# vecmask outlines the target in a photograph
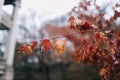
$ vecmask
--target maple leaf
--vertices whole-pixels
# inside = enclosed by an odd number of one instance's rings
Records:
[[[97,5],[96,6],[95,4],[95,8],[98,9],[101,7]]]
[[[96,25],[95,27],[95,25],[90,23],[91,22],[85,21],[82,22],[85,24],[81,25],[81,30],[97,30],[98,29]]]
[[[81,57],[80,50],[76,50],[74,54],[74,57],[75,61],[80,62],[81,61]]]
[[[65,51],[66,44],[65,40],[57,39],[56,41],[55,39],[55,44],[54,48],[55,48],[59,56],[61,54]]]
[[[81,26],[81,30],[88,30],[92,28],[91,25],[91,23],[89,22],[84,22],[83,26],[82,24]]]
[[[91,27],[91,23],[89,22],[85,22],[84,25],[85,27],[90,28]]]
[[[73,16],[71,16],[68,21],[70,25],[70,28],[78,31],[79,32],[83,30],[91,30],[89,29],[94,30],[98,29],[96,25],[95,27],[95,25],[90,23],[90,22],[83,20],[78,19]]]
[[[108,80],[109,78],[110,72],[110,68],[109,67],[107,68],[103,68],[99,71],[99,75],[104,79],[102,80]]]
[[[30,44],[30,45],[32,49],[32,50],[36,49],[38,42],[36,41],[32,41]]]
[[[33,51],[31,47],[32,46],[27,46],[26,50],[25,51],[26,54],[31,54]]]
[[[90,56],[94,56],[92,55],[96,52],[98,45],[97,43],[93,44],[88,44],[86,47],[86,51],[89,55]]]
[[[118,4],[117,2],[115,6],[118,7],[120,6],[119,2]]]
[[[116,35],[116,36],[120,37],[120,33],[119,31]]]
[[[94,39],[95,37],[96,41],[100,41],[104,39],[105,38],[105,34],[102,32],[97,32],[94,34]]]
[[[91,1],[86,1],[86,5],[90,5],[89,6],[91,5]]]
[[[120,50],[120,39],[118,38],[117,37],[114,41],[114,45],[116,49]]]
[[[79,49],[75,51],[74,56],[75,61],[80,62],[82,61],[83,63],[87,57],[85,50],[79,50]]]
[[[70,23],[70,27],[71,29],[75,29],[76,25],[77,25],[74,17],[75,16],[71,16],[68,21]]]
[[[120,12],[116,10],[115,11],[115,15],[114,13],[115,16],[120,17]]]
[[[31,46],[24,44],[23,44],[18,48],[20,53],[31,54],[32,52],[32,50]]]
[[[87,5],[86,5],[81,2],[79,6],[80,7],[84,9],[84,10],[88,10],[87,7]]]
[[[45,39],[43,39],[41,43],[41,48],[43,49],[43,53],[44,51],[45,53],[49,51],[52,47],[52,45],[50,41],[51,40]]]
[[[20,45],[19,49],[18,47],[19,51],[19,52],[24,53],[25,48],[27,47],[26,44],[21,44],[23,45]]]

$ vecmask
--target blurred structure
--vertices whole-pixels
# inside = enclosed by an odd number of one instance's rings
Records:
[[[5,44],[6,44],[5,49],[5,50],[1,56],[0,57],[0,73],[1,77],[0,75],[0,80],[13,80],[13,73],[14,75],[13,70],[13,63],[14,55],[16,40],[16,36],[15,38],[16,32],[16,25],[18,10],[20,6],[19,3],[20,5],[20,0],[0,0],[0,31],[6,31],[8,33]],[[14,8],[13,13],[12,15],[8,15],[3,9],[2,11],[2,6],[7,5],[9,4],[13,5]],[[0,55],[1,53],[3,51],[0,51]],[[3,42],[1,42],[1,45],[0,46],[1,46]]]

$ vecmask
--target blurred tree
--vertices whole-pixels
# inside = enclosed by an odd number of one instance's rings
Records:
[[[65,37],[72,42],[73,42],[76,50],[74,54],[73,54],[76,61],[85,63],[86,64],[93,64],[99,67],[99,75],[101,76],[102,80],[109,80],[107,79],[115,80],[119,80],[120,77],[118,69],[120,69],[120,63],[119,58],[120,60],[119,53],[119,29],[118,29],[120,25],[116,25],[116,22],[119,17],[120,17],[120,13],[118,9],[120,8],[120,7],[115,5],[120,5],[116,2],[113,2],[111,1],[105,4],[105,6],[99,6],[96,0],[89,0],[91,1],[85,0],[81,0],[77,7],[76,5],[70,13],[69,12],[70,17],[69,19],[71,31],[67,26],[61,27],[57,27],[57,25],[52,25],[46,28],[47,31],[49,32],[50,36],[61,36]],[[112,16],[107,13],[108,8],[111,10],[108,12],[113,12]],[[94,9],[94,12],[90,10]],[[55,31],[55,30],[59,30],[60,31]],[[60,37],[55,37],[58,38]],[[74,17],[75,16],[77,17]],[[107,17],[109,18],[106,18]],[[74,33],[75,32],[77,33]]]
[[[68,21],[69,22],[69,26],[65,24],[66,25],[57,25],[53,23],[47,23],[45,29],[43,27],[41,30],[45,36],[45,37],[49,37],[49,39],[43,39],[42,41],[45,41],[44,44],[41,42],[41,45],[42,47],[39,46],[36,50],[38,50],[38,52],[42,53],[41,50],[42,50],[47,53],[46,56],[47,57],[39,57],[42,56],[36,53],[39,60],[43,66],[42,68],[44,75],[45,73],[48,77],[43,79],[50,80],[50,74],[51,66],[55,68],[56,65],[53,64],[60,63],[61,67],[63,65],[64,67],[62,67],[58,70],[63,70],[65,71],[65,65],[66,65],[72,62],[73,59],[73,57],[75,61],[84,63],[85,64],[90,64],[95,65],[98,67],[96,68],[102,80],[119,80],[120,76],[120,70],[119,72],[120,66],[120,58],[119,54],[120,46],[120,40],[119,38],[120,34],[118,31],[118,26],[120,25],[116,25],[116,20],[117,22],[118,17],[120,17],[120,13],[117,9],[119,8],[119,4],[115,2],[112,1],[104,3],[104,6],[98,4],[97,0],[81,0],[79,4],[73,8],[71,12],[69,12],[67,16],[69,16],[70,17]],[[53,55],[48,53],[53,53],[54,55],[55,51],[53,50],[49,50],[51,46],[50,41],[51,39],[52,44],[55,44],[54,40],[58,38],[65,38],[73,43],[75,51],[74,54],[69,54],[70,52],[69,53],[70,48],[65,52],[66,54],[61,54],[63,55],[62,56],[59,60],[55,62],[53,57],[51,56]],[[96,79],[97,80],[99,79],[98,75],[96,75],[94,77],[94,71],[96,70],[93,70],[93,77],[91,77],[85,78],[84,76],[80,76],[74,77],[77,79],[81,78],[87,80],[87,79],[90,80]],[[84,71],[88,72],[91,71],[92,68],[90,66],[87,71],[87,69]],[[65,73],[64,72],[62,73],[61,71],[63,78],[61,79],[65,80],[66,78],[64,77]],[[110,15],[107,12],[109,10],[114,14]],[[30,59],[28,59],[28,62],[32,63],[33,61]],[[88,75],[90,75],[89,73],[85,73],[85,76]],[[69,56],[65,55],[68,54],[71,55],[72,56]],[[30,55],[33,57],[34,54]],[[69,58],[70,57],[72,60],[69,60]],[[56,58],[57,58],[55,54],[54,56]],[[81,69],[83,67],[78,67]],[[35,18],[31,18],[32,20]],[[59,45],[61,42],[60,40]],[[76,67],[72,68],[75,69]],[[92,11],[93,9],[94,11],[94,12]],[[56,47],[52,48],[55,49],[55,48]],[[80,65],[82,66],[84,64]],[[34,36],[36,35],[31,35]],[[64,59],[66,60],[61,60]],[[58,73],[54,74],[55,75]],[[77,75],[72,75],[75,76]],[[48,45],[49,43],[49,47]]]

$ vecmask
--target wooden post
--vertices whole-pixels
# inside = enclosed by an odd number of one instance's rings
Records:
[[[6,53],[5,51],[4,59],[6,59],[6,62],[7,66],[13,66],[14,55],[16,42],[16,34],[17,22],[18,12],[20,5],[20,0],[16,0],[15,3],[14,11],[13,20],[12,26],[11,26],[9,31],[8,34],[8,39],[6,47]]]
[[[14,9],[13,20],[12,26],[11,26],[9,31],[8,34],[8,39],[6,47],[6,52],[5,50],[4,58],[6,61],[6,71],[4,76],[4,80],[13,80],[14,74],[13,63],[15,50],[16,40],[16,33],[17,23],[18,19],[17,21],[19,6],[20,8],[20,0],[16,0],[15,3]]]

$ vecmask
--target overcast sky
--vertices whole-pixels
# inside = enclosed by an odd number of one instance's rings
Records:
[[[62,15],[63,15],[69,11],[71,11],[71,9],[81,0],[20,0],[22,1],[21,3],[21,7],[19,11],[21,15],[22,14],[29,13],[28,10],[32,10],[36,11],[37,14],[41,16],[40,19],[41,21],[49,19],[54,19],[54,18],[59,16]],[[104,6],[105,5],[112,2],[112,3],[117,2],[117,3],[120,2],[120,0],[97,0],[97,4],[100,5]],[[11,7],[13,6],[9,6],[5,7],[5,10],[11,14],[12,10],[11,12]],[[108,15],[113,15],[113,11],[112,13],[110,9],[108,9]]]
[[[43,11],[54,12],[61,12],[59,13],[63,12],[67,12],[68,10],[72,10],[70,9],[75,5],[75,1],[77,0],[32,0],[34,1],[26,0],[22,0],[22,5],[21,3],[22,9],[23,10],[27,10],[28,8],[32,8],[39,12],[45,12]]]
[[[32,1],[28,0],[22,0],[21,7],[21,12],[26,12],[29,8],[30,10],[30,8],[35,10],[36,11],[41,15],[45,15],[46,13],[46,16],[50,17],[51,15],[52,17],[62,15],[66,13],[71,10],[74,6],[76,4],[77,0],[36,0]]]

